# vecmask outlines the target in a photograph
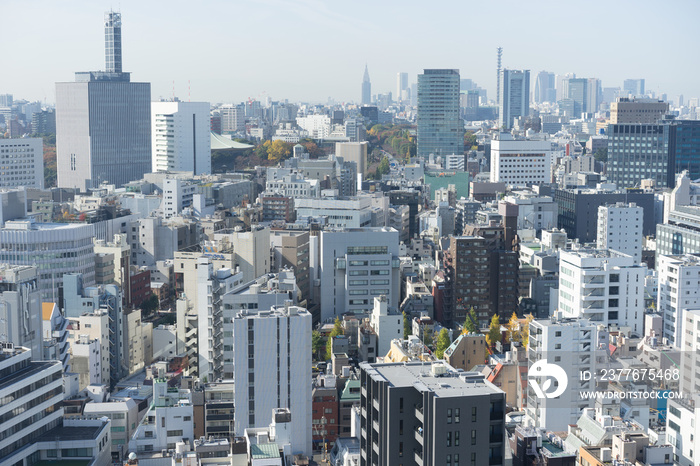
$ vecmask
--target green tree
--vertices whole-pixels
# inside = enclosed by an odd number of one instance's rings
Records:
[[[472,306],[466,316],[465,321],[463,325],[463,333],[479,333],[478,324],[478,319],[474,307]]]
[[[443,328],[438,335],[435,354],[438,359],[442,359],[445,351],[450,345],[451,343],[448,330],[445,328]]]
[[[269,145],[268,143],[267,147],[265,143],[261,143],[255,147],[254,152],[255,156],[259,158],[264,160],[268,159],[268,149]],[[265,141],[268,142],[270,141]]]
[[[384,174],[388,174],[390,170],[389,160],[388,157],[384,157],[379,164],[377,169],[377,173],[380,177]]]
[[[492,349],[496,343],[501,341],[500,321],[498,315],[499,314],[494,314],[491,320],[488,333],[487,332],[486,339],[487,343]]]
[[[411,320],[408,315],[404,311],[403,313],[403,324],[404,328],[403,337],[404,339],[408,338],[408,336],[412,335],[412,324]]]
[[[323,337],[317,329],[312,332],[312,358],[315,360],[321,359],[322,351],[324,347],[324,342]]]
[[[334,337],[344,334],[344,330],[341,321],[337,316],[334,324],[334,328],[332,329],[327,342],[326,347],[326,360],[332,360],[332,341]]]
[[[151,294],[149,297],[144,300],[141,304],[141,309],[147,316],[152,314],[158,309],[159,303],[159,299],[155,294]]]
[[[464,136],[464,150],[466,151],[470,150],[475,146],[477,146],[477,137],[475,133],[471,131],[465,131]]]
[[[607,148],[602,148],[598,150],[594,153],[594,157],[596,161],[603,162],[607,162],[608,158],[608,152]]]
[[[432,347],[433,343],[433,331],[431,328],[425,327],[423,333],[423,341],[424,345],[428,347]]]

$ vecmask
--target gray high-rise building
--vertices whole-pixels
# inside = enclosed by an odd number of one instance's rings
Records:
[[[408,97],[408,73],[403,72],[399,72],[397,75],[397,90],[395,98],[395,102],[401,102],[404,100],[406,100],[405,97]]]
[[[423,74],[418,75],[418,82],[417,91],[418,95],[417,110],[417,155],[426,157],[431,153],[441,156],[464,153],[464,144],[463,140],[464,126],[459,112],[460,96],[460,78],[459,71],[455,69],[425,69]]]
[[[130,73],[122,72],[121,33],[121,13],[109,12],[105,16],[105,71],[77,72],[75,82],[56,83],[57,174],[59,187],[86,189],[94,188],[105,182],[119,186],[142,177],[151,170],[150,83],[130,83]]]
[[[623,85],[623,89],[625,96],[643,96],[645,93],[645,79],[628,79],[624,80]]]
[[[552,102],[556,102],[556,82],[554,73],[542,71],[538,73],[534,90],[534,101],[537,103]]]
[[[568,98],[572,100],[574,106],[573,113],[573,117],[577,118],[581,116],[581,114],[588,111],[588,90],[589,86],[587,78],[572,78],[568,80]]]
[[[530,75],[529,70],[515,70],[503,69],[500,89],[501,93],[499,100],[499,125],[501,128],[508,129],[512,128],[514,119],[520,117],[525,117],[529,115]]]
[[[371,105],[371,84],[367,65],[366,65],[363,78],[362,84],[362,88],[361,105]]]

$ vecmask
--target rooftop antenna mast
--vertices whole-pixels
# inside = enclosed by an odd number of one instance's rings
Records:
[[[503,48],[498,46],[497,51],[497,88],[496,103],[500,106],[501,84],[501,78],[502,60],[502,56]]]

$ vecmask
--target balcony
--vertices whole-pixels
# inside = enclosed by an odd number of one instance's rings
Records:
[[[414,429],[414,436],[417,442],[422,446],[423,446],[424,442],[423,435],[423,431],[422,427],[417,427],[419,428]]]
[[[502,465],[503,463],[503,458],[501,457],[493,457],[489,458],[489,466],[494,465]]]
[[[503,420],[504,418],[504,411],[502,410],[498,410],[494,411],[491,411],[490,414],[490,420],[492,421],[499,420]]]
[[[584,287],[588,286],[589,285],[598,285],[605,284],[605,276],[603,275],[589,275],[591,276],[584,275],[583,279],[583,283]]]
[[[423,406],[421,405],[417,405],[415,409],[415,415],[418,420],[422,423],[424,422]]]
[[[419,465],[423,465],[423,450],[421,449],[414,449],[414,461]]]
[[[491,432],[489,436],[489,443],[502,443],[504,437],[503,432]]]

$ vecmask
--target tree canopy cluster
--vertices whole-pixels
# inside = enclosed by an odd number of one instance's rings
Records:
[[[397,157],[407,159],[416,155],[417,148],[416,143],[416,138],[410,134],[411,125],[386,125],[378,124],[373,126],[368,132],[369,140],[371,144],[380,146],[386,151]]]

